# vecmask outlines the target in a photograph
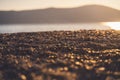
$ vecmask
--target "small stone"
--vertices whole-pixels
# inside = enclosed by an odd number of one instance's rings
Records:
[[[88,70],[92,70],[93,68],[93,66],[84,65],[86,66],[84,67]]]
[[[15,63],[18,64],[19,63],[18,60],[15,60]]]
[[[32,47],[30,49],[33,53],[35,49]]]
[[[114,75],[120,76],[120,72],[114,72]]]
[[[106,69],[103,67],[98,68],[99,71],[104,71]]]
[[[97,62],[94,60],[90,60],[91,63],[95,64]]]
[[[100,67],[96,69],[96,73],[100,73],[104,71],[105,71],[105,67]]]
[[[51,68],[49,68],[48,71],[51,72],[54,70]]]
[[[83,64],[77,61],[76,63],[75,61],[75,64],[82,67],[83,65]]]
[[[107,76],[105,80],[115,80],[113,77],[109,76]]]
[[[61,71],[63,71],[63,68],[57,68]]]
[[[77,56],[77,59],[80,59],[80,56]]]
[[[68,71],[68,67],[64,67],[64,70],[67,71]]]
[[[79,65],[81,63],[79,62],[75,62],[76,65]]]
[[[26,80],[27,79],[25,75],[21,75],[21,78],[22,80]]]
[[[74,59],[74,56],[69,57],[72,59]]]
[[[32,67],[31,63],[27,63],[28,67],[31,68]]]

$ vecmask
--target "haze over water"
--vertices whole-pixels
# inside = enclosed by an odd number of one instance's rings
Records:
[[[107,30],[111,28],[100,23],[75,23],[77,24],[73,23],[74,24],[69,23],[71,24],[6,24],[0,25],[0,33],[9,33],[24,32],[34,32],[49,31],[74,31],[82,29],[91,30],[92,29],[103,30]]]

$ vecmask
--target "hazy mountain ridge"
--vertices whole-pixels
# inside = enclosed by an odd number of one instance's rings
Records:
[[[120,11],[115,9],[104,6],[96,5],[87,5],[89,6],[85,6],[74,8],[52,8],[42,9],[32,10],[16,11],[0,11],[0,21],[1,25],[3,23],[63,23],[80,22],[96,22],[113,21],[120,21]]]

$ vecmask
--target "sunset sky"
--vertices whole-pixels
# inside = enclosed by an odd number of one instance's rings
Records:
[[[86,5],[96,4],[108,6],[113,8],[118,9],[120,10],[120,0],[0,0],[0,10],[23,10],[34,9],[38,9],[51,7],[62,8],[68,8],[81,6]]]

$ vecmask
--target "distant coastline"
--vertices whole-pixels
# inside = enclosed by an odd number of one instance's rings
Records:
[[[87,5],[89,6],[85,6],[74,8],[53,8],[41,9],[33,10],[17,11],[0,11],[0,24],[25,24],[30,23],[28,24],[33,23],[31,24],[36,23],[71,23],[88,22],[105,22],[120,21],[120,11],[109,7],[98,5]]]

